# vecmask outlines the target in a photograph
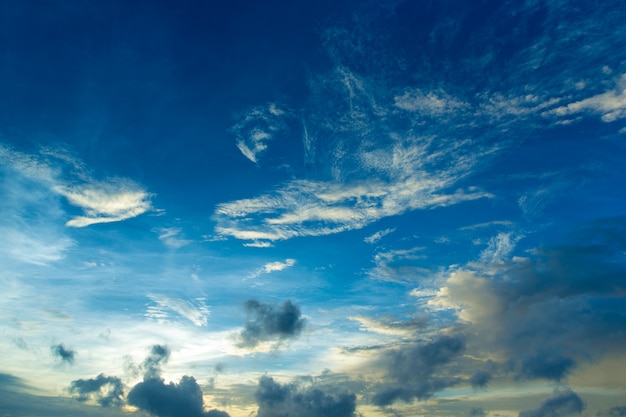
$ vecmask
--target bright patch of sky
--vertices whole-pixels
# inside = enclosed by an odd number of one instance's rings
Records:
[[[523,2],[402,1],[154,2],[88,2],[70,0],[54,4],[28,0],[6,4],[0,17],[0,287],[0,414],[202,417],[300,415],[334,417],[422,416],[619,417],[626,415],[626,332],[626,164],[626,49],[626,10],[620,2],[527,1]]]

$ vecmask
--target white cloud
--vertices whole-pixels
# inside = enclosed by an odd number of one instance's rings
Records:
[[[148,307],[145,316],[151,319],[159,321],[167,320],[170,316],[170,312],[176,313],[182,317],[187,319],[197,326],[206,326],[210,312],[204,301],[204,298],[196,298],[193,302],[183,299],[167,297],[163,295],[149,294],[148,296],[155,304]]]
[[[610,91],[590,97],[558,107],[551,112],[558,116],[567,116],[587,111],[594,113],[600,114],[603,122],[612,122],[626,117],[626,74],[622,74],[614,89]]]
[[[246,247],[250,247],[265,248],[269,248],[274,246],[269,242],[265,241],[254,241],[256,242],[244,243],[243,246]]]
[[[159,239],[167,246],[171,248],[176,249],[183,247],[192,242],[189,240],[179,238],[179,236],[183,231],[179,228],[173,227],[171,228],[159,228],[154,230],[159,234]]]
[[[243,155],[251,161],[256,164],[261,153],[266,150],[270,141],[274,140],[277,134],[286,129],[284,118],[289,116],[289,113],[279,107],[275,103],[271,103],[265,106],[258,106],[253,108],[235,125],[230,130],[237,136],[236,145]]]
[[[481,261],[485,263],[504,263],[511,256],[509,256],[515,247],[516,243],[520,240],[520,236],[515,236],[511,233],[500,232],[489,240],[488,246],[481,254]]]
[[[138,216],[148,211],[152,208],[150,200],[151,195],[136,184],[126,180],[114,180],[110,182],[89,183],[77,186],[55,186],[54,190],[66,198],[71,204],[84,209],[85,216],[76,216],[65,224],[70,227],[83,227],[95,224],[121,221]]]
[[[394,228],[389,228],[382,230],[375,233],[369,236],[364,238],[364,242],[367,243],[371,244],[375,243],[381,239],[385,236],[396,231],[396,229]]]
[[[45,265],[59,260],[63,258],[65,253],[70,247],[74,245],[74,241],[51,230],[47,230],[47,233],[42,233],[41,229],[38,230],[27,227],[21,229],[0,227],[0,234],[2,238],[0,245],[2,252],[19,261],[37,265]]]
[[[458,99],[451,96],[444,91],[425,91],[414,89],[409,89],[401,95],[394,97],[395,102],[395,106],[401,109],[412,112],[417,112],[428,115],[437,116],[457,110],[469,105]]]
[[[425,258],[425,255],[420,253],[425,249],[421,247],[416,247],[409,249],[400,249],[382,252],[377,253],[374,257],[375,267],[366,272],[368,276],[374,279],[392,282],[413,282],[429,273],[427,269],[416,264],[416,262]]]
[[[283,262],[279,261],[269,262],[265,264],[259,268],[251,274],[250,273],[250,278],[255,278],[263,274],[268,274],[284,270],[293,266],[297,263],[295,259],[288,258]]]

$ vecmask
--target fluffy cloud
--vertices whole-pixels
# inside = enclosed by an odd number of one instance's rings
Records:
[[[51,346],[52,353],[57,357],[64,363],[73,364],[76,356],[76,352],[74,350],[66,348],[63,344],[60,344]]]
[[[328,394],[317,388],[300,389],[295,385],[282,385],[269,376],[262,376],[255,394],[258,407],[257,417],[283,417],[296,416],[319,417],[356,417],[356,395],[348,393],[342,393]]]
[[[423,400],[430,398],[436,392],[460,382],[458,378],[445,373],[445,366],[455,360],[465,349],[465,338],[460,335],[441,335],[428,342],[412,346],[389,351],[383,356],[382,363],[387,370],[389,378],[394,382],[392,386],[381,389],[373,396],[372,401],[377,406],[387,406],[398,400],[409,402],[414,399]]]
[[[301,316],[300,308],[289,300],[284,302],[280,307],[273,304],[263,303],[256,300],[248,300],[244,306],[250,318],[245,324],[243,329],[239,335],[239,339],[238,346],[248,348],[254,348],[262,342],[269,341],[274,341],[279,343],[287,339],[298,337],[305,325],[305,321]]]
[[[122,380],[116,377],[110,377],[100,373],[96,378],[73,380],[69,388],[69,393],[76,394],[79,401],[95,401],[99,404],[105,407],[112,406],[121,406],[124,402],[124,390]]]

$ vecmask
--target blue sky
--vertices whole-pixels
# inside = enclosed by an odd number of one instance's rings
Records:
[[[71,415],[187,417],[292,416],[364,417],[403,416],[626,416],[626,220],[624,191],[626,143],[626,10],[619,1],[401,1],[139,2],[5,1],[0,19],[0,342],[0,415]]]

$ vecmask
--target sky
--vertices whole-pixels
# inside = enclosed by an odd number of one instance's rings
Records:
[[[626,55],[626,9],[622,1],[528,0],[143,1],[23,0],[0,3],[0,416],[252,417],[622,417],[626,416]]]

